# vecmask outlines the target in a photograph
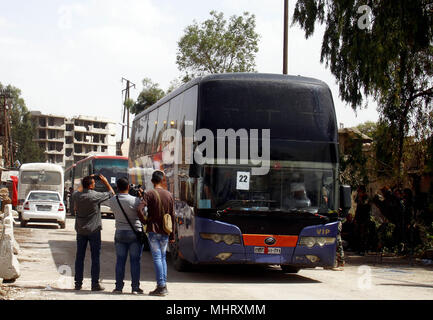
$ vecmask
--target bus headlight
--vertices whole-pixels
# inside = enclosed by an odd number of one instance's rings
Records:
[[[333,237],[301,237],[299,243],[300,246],[305,246],[309,248],[311,248],[316,244],[322,247],[325,245],[334,244],[335,242],[335,238]]]
[[[200,237],[203,239],[215,241],[213,242],[218,243],[222,241],[228,245],[236,244],[240,244],[241,243],[239,235],[231,234],[224,234],[206,233],[200,233]]]
[[[223,241],[228,245],[236,244],[240,244],[240,237],[237,235],[229,234],[225,234],[223,237]]]
[[[314,237],[301,237],[300,242],[299,240],[299,245],[309,247],[307,248],[312,248],[315,244],[316,242]]]

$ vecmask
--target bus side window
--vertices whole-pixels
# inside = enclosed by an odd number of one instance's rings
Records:
[[[146,144],[146,150],[145,154],[150,155],[154,153],[156,148],[154,146],[155,137],[156,129],[158,122],[158,109],[154,109],[149,115],[148,124]]]
[[[168,102],[158,108],[158,121],[155,136],[156,137],[154,142],[155,146],[155,152],[163,151],[162,150],[162,136],[164,132],[167,127],[167,123],[169,110],[170,103]]]
[[[82,170],[83,176],[84,177],[89,175],[89,167],[86,165],[84,165]]]
[[[144,156],[146,154],[146,150],[145,145],[146,147],[146,142],[148,126],[148,120],[149,116],[150,115],[146,114],[139,120],[138,127],[139,132],[137,133],[136,142],[135,140],[136,147],[132,149],[135,149],[135,155],[134,159],[140,157]],[[131,150],[131,146],[129,149]],[[131,142],[133,142],[132,139]]]
[[[80,179],[84,178],[83,177],[82,166],[81,162],[79,165],[78,163],[76,167],[75,168],[75,178]]]

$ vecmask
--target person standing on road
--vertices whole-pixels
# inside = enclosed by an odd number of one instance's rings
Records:
[[[141,201],[140,197],[136,197],[129,194],[130,187],[127,178],[120,178],[116,182],[119,194],[109,200],[109,205],[113,212],[115,219],[115,234],[116,264],[116,269],[115,273],[116,279],[116,286],[113,293],[122,293],[124,285],[125,266],[129,250],[130,260],[130,265],[132,285],[132,294],[142,294],[143,290],[140,287],[140,266],[141,256],[143,249],[143,245],[136,236],[136,232],[142,232],[142,225],[145,221],[143,213],[138,211]],[[135,231],[131,229],[131,225],[134,227]]]
[[[68,210],[71,216],[75,216],[74,208],[72,200],[72,198],[74,191],[72,187],[70,187],[68,193],[67,202],[68,200]]]
[[[371,204],[368,197],[365,186],[362,185],[357,188],[357,196],[356,200],[357,206],[356,208],[354,221],[355,223],[355,232],[357,239],[357,249],[361,255],[365,255],[368,250],[368,246],[370,242],[369,236],[369,226],[371,215]]]
[[[174,200],[172,194],[163,188],[165,180],[165,176],[163,172],[159,170],[153,172],[151,181],[154,185],[154,189],[148,191],[143,194],[143,201],[140,207],[147,206],[148,210],[148,215],[146,223],[150,248],[152,255],[155,269],[157,286],[155,290],[149,292],[149,295],[156,296],[164,296],[168,294],[166,283],[167,279],[167,273],[166,252],[169,240],[174,243],[174,229],[175,225],[174,221]],[[172,231],[169,235],[164,231],[163,224],[163,215],[166,213],[170,214],[172,223]]]
[[[90,245],[92,265],[91,267],[92,291],[101,291],[105,289],[99,284],[100,264],[101,236],[102,225],[100,207],[101,202],[108,200],[111,196],[115,194],[111,186],[103,175],[97,176],[110,192],[98,192],[94,190],[95,186],[95,175],[82,178],[82,192],[75,192],[73,195],[73,203],[76,214],[75,227],[77,234],[77,250],[75,264],[75,289],[79,291],[82,287],[84,267],[84,261],[88,242]]]

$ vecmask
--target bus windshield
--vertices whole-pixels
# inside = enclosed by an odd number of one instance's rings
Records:
[[[214,132],[221,128],[231,128],[236,131],[243,128],[266,129],[271,129],[271,139],[332,142],[337,142],[337,132],[334,108],[331,95],[328,88],[320,85],[309,85],[293,84],[289,82],[276,82],[272,83],[252,82],[229,81],[219,82],[215,81],[202,84],[200,128],[205,128]]]
[[[94,172],[102,174],[107,177],[113,174],[115,175],[120,174],[127,174],[128,170],[128,161],[123,159],[98,159],[94,161]]]
[[[105,176],[110,184],[115,185],[117,179],[125,177],[126,179],[128,176],[128,161],[124,159],[95,159],[93,164],[94,174],[101,174]],[[101,181],[97,180],[96,182],[96,186],[95,190],[100,191],[106,191]]]
[[[28,184],[49,185],[57,185],[61,184],[61,174],[58,172],[54,172],[42,170],[40,171],[23,171],[21,174],[21,184]]]
[[[273,165],[267,175],[259,176],[254,176],[247,174],[251,171],[249,167],[235,166],[204,166],[202,177],[199,180],[198,205],[199,209],[220,209],[268,211],[290,211],[327,212],[335,209],[335,168],[330,168],[284,167]]]

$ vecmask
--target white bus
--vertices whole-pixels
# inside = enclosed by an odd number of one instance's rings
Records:
[[[20,214],[23,210],[23,203],[30,191],[38,190],[53,191],[59,192],[59,193],[63,202],[64,190],[64,173],[62,167],[59,165],[47,163],[29,163],[25,164],[22,164],[19,170],[18,193],[18,205],[17,209]]]

